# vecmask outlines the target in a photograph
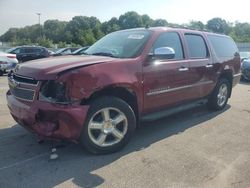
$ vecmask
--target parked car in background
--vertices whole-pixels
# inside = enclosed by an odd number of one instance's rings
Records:
[[[156,27],[154,28],[142,28],[119,31],[109,34],[98,41],[86,50],[84,56],[66,56],[62,58],[43,59],[19,65],[8,77],[10,90],[6,94],[8,107],[13,118],[22,126],[44,139],[67,140],[74,142],[80,142],[89,152],[101,154],[114,152],[119,150],[127,144],[139,124],[140,120],[150,120],[165,116],[206,103],[211,110],[223,110],[231,96],[232,89],[239,81],[241,76],[240,72],[241,64],[237,46],[229,36],[218,34],[193,30],[173,28]]]
[[[2,52],[0,52],[0,76],[1,76],[8,71],[14,69],[16,66],[18,62],[17,58],[16,60],[16,55],[14,54],[10,54]]]
[[[48,50],[49,54],[49,56],[52,56],[56,53],[54,51],[50,50]]]
[[[19,63],[25,62],[31,60],[39,59],[49,57],[49,53],[47,49],[45,47],[35,46],[19,46],[8,50],[7,53],[14,54],[16,54],[16,58],[18,59]]]
[[[244,51],[242,52],[238,52],[240,53],[241,61],[243,61],[245,59],[249,59],[250,57],[250,52],[248,51]]]
[[[53,56],[70,55],[79,48],[63,48],[61,49],[60,49],[53,54]]]
[[[244,80],[250,81],[250,58],[248,59],[244,59],[241,64],[242,78]]]
[[[85,51],[89,48],[89,46],[85,46],[85,47],[80,48],[76,50],[71,54],[73,55],[83,55]]]

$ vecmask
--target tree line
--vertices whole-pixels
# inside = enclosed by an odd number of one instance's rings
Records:
[[[149,26],[152,27],[157,26],[180,27],[190,28],[191,29],[206,30],[218,33],[223,33],[229,35],[237,42],[250,42],[250,24],[237,22],[231,23],[221,18],[216,17],[211,19],[205,24],[200,21],[191,21],[187,24],[180,24],[170,23],[163,19],[151,19],[147,14],[141,15],[133,11],[131,11],[122,15],[118,18],[114,17],[109,20],[102,23],[96,17],[78,16],[73,17],[69,22],[56,20],[46,20],[43,25],[37,24],[20,28],[11,28],[0,37],[0,41],[5,42],[10,42],[14,45],[36,44],[51,48],[54,44],[58,44],[58,47],[65,47],[66,45],[77,46],[88,46],[92,44],[97,40],[109,33],[117,30]]]

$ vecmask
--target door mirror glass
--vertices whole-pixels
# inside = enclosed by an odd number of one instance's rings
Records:
[[[173,48],[169,47],[158,47],[160,48],[156,48],[154,51],[154,52],[153,56],[158,59],[173,59],[175,56],[175,52]]]

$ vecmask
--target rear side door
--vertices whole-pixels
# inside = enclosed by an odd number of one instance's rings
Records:
[[[154,43],[151,49],[151,54],[156,49],[160,47],[168,47],[172,48],[175,52],[175,57],[172,59],[165,59],[153,60],[149,58],[143,65],[143,80],[144,102],[144,111],[145,113],[158,110],[175,105],[189,99],[191,97],[188,92],[189,92],[189,88],[186,87],[189,83],[189,75],[190,77],[189,68],[189,64],[184,55],[183,47],[180,35],[178,32],[171,31],[160,34]]]
[[[189,76],[189,81],[190,91],[192,95],[192,99],[195,99],[202,98],[210,94],[214,86],[214,82],[213,82],[215,75],[216,71],[214,70],[214,66],[211,55],[210,54],[208,46],[202,34],[198,33],[190,33],[190,32],[184,34],[184,39],[188,53],[189,65],[189,72],[190,72]]]

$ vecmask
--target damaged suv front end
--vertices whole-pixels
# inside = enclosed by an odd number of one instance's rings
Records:
[[[87,105],[79,105],[81,101],[70,98],[67,91],[68,87],[66,82],[63,82],[63,76],[53,80],[35,80],[34,78],[24,77],[12,72],[9,74],[8,79],[10,89],[7,93],[8,106],[13,117],[20,125],[32,132],[42,139],[45,138],[60,140],[64,139],[76,142],[79,137],[81,128],[86,116],[89,106]]]

